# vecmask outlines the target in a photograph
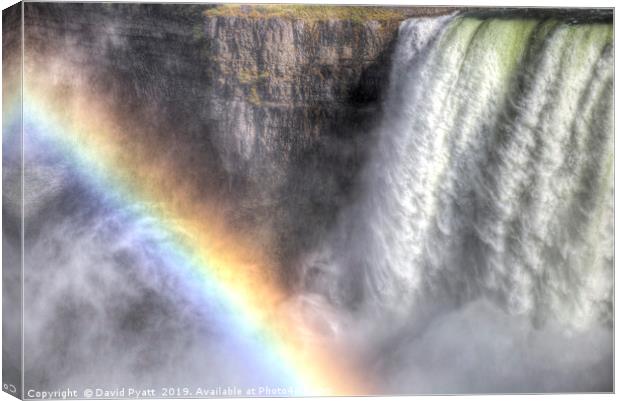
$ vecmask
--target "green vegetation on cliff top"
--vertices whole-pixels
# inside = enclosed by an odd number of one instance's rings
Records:
[[[277,4],[247,5],[229,4],[216,6],[207,10],[203,13],[207,16],[231,16],[251,18],[282,18],[298,20],[315,21],[330,20],[334,19],[343,20],[349,20],[359,23],[372,20],[379,21],[388,21],[406,18],[410,11],[405,9],[369,6],[343,6],[321,5]]]

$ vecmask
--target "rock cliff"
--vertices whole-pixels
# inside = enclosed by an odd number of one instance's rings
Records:
[[[26,3],[25,23],[30,57],[59,56],[82,71],[90,71],[90,79],[99,99],[104,99],[129,119],[137,121],[148,135],[160,135],[161,147],[187,156],[180,163],[191,180],[205,188],[205,197],[223,193],[228,202],[224,211],[239,229],[254,231],[285,265],[293,264],[297,250],[310,244],[323,233],[349,195],[381,106],[382,90],[387,84],[390,58],[400,22],[411,16],[451,12],[446,8],[404,8],[304,6],[215,6],[211,5]]]
[[[212,89],[209,95],[209,118],[215,128],[213,138],[224,166],[233,181],[240,180],[244,182],[243,188],[253,188],[243,203],[252,216],[264,216],[269,226],[275,226],[276,243],[287,245],[282,258],[289,260],[296,250],[321,235],[324,227],[335,217],[340,204],[346,202],[359,165],[363,160],[365,145],[371,138],[371,131],[381,107],[382,91],[387,85],[390,58],[401,21],[412,15],[446,13],[449,9],[407,8],[369,8],[359,15],[350,17],[351,11],[331,8],[321,14],[311,9],[309,15],[294,9],[288,14],[266,8],[257,12],[256,7],[217,8],[206,11],[202,32],[209,61],[208,68]]]

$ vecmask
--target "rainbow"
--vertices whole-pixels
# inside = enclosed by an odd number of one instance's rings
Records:
[[[27,165],[29,149],[53,149],[80,179],[99,196],[104,197],[115,208],[127,210],[137,218],[149,221],[149,236],[156,239],[157,252],[183,281],[197,293],[199,298],[210,305],[209,311],[218,310],[220,329],[244,344],[243,351],[260,365],[257,369],[267,370],[278,386],[287,385],[294,389],[296,395],[345,395],[368,394],[369,390],[352,372],[351,366],[340,362],[338,351],[321,342],[308,341],[299,335],[292,317],[280,310],[288,296],[270,267],[269,258],[251,239],[229,229],[217,209],[217,202],[206,200],[170,166],[170,159],[153,157],[155,149],[147,142],[128,145],[134,130],[140,130],[134,120],[129,124],[97,98],[94,90],[74,77],[48,79],[48,71],[37,73],[33,67],[24,74],[27,78],[23,90],[23,145]],[[5,127],[20,120],[19,107],[13,107],[5,115]]]

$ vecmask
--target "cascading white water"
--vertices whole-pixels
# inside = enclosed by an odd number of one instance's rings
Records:
[[[410,305],[420,293],[467,299],[481,295],[491,295],[515,313],[552,313],[558,317],[580,321],[609,312],[612,263],[612,82],[613,65],[610,24],[571,25],[552,20],[445,17],[412,19],[402,24],[385,115],[377,143],[361,182],[364,193],[360,202],[344,213],[338,231],[328,242],[327,268],[339,286],[329,290],[333,299],[346,302],[348,296],[357,301],[387,305]]]
[[[350,332],[371,331],[376,339],[368,348],[387,350],[404,336],[424,338],[424,326],[445,317],[481,300],[519,322],[513,332],[527,333],[523,321],[532,328],[557,327],[588,334],[585,338],[608,338],[612,316],[613,266],[613,63],[612,24],[521,18],[483,18],[459,15],[436,18],[414,18],[401,24],[383,120],[360,183],[360,200],[342,213],[333,233],[304,263],[306,291],[323,295],[333,306],[360,321],[370,313],[373,323],[362,329],[358,323]],[[408,391],[541,390],[571,388],[557,384],[567,378],[565,374],[529,387],[522,384],[537,380],[517,375],[504,381],[489,377],[486,384],[440,383],[435,387],[396,385]],[[539,331],[519,346],[544,354],[549,336]],[[504,355],[504,351],[480,351],[476,365],[488,355]],[[475,321],[478,312],[465,312],[459,322]],[[598,363],[608,357],[600,347],[592,351]],[[484,339],[486,329],[482,325],[468,335]],[[484,312],[486,321],[499,321],[496,312]],[[428,346],[447,347],[441,340],[428,340]],[[507,340],[519,353],[518,336]],[[591,362],[579,361],[573,366],[576,372]],[[577,339],[556,340],[573,348]],[[442,328],[433,335],[439,339],[445,334]],[[370,360],[383,358],[373,351]],[[502,332],[493,337],[514,335]]]

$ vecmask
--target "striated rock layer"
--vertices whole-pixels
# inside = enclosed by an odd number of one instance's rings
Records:
[[[162,153],[187,156],[176,162],[208,197],[222,197],[222,210],[239,229],[253,231],[284,265],[292,265],[298,250],[314,242],[325,230],[349,194],[381,105],[381,88],[387,87],[390,57],[401,21],[413,15],[450,13],[448,8],[372,8],[381,11],[380,18],[373,19],[373,13],[361,13],[368,18],[350,17],[335,7],[321,7],[325,15],[298,18],[293,14],[277,15],[253,13],[254,7],[243,6],[238,13],[221,13],[221,8],[207,5],[123,4],[55,4],[27,3],[26,7],[25,30],[31,58],[42,57],[48,64],[51,54],[82,73],[88,71],[95,97],[108,100],[112,108],[147,127],[134,135],[158,136]],[[61,77],[73,72],[55,70],[51,65],[49,77],[71,87],[71,81]]]

